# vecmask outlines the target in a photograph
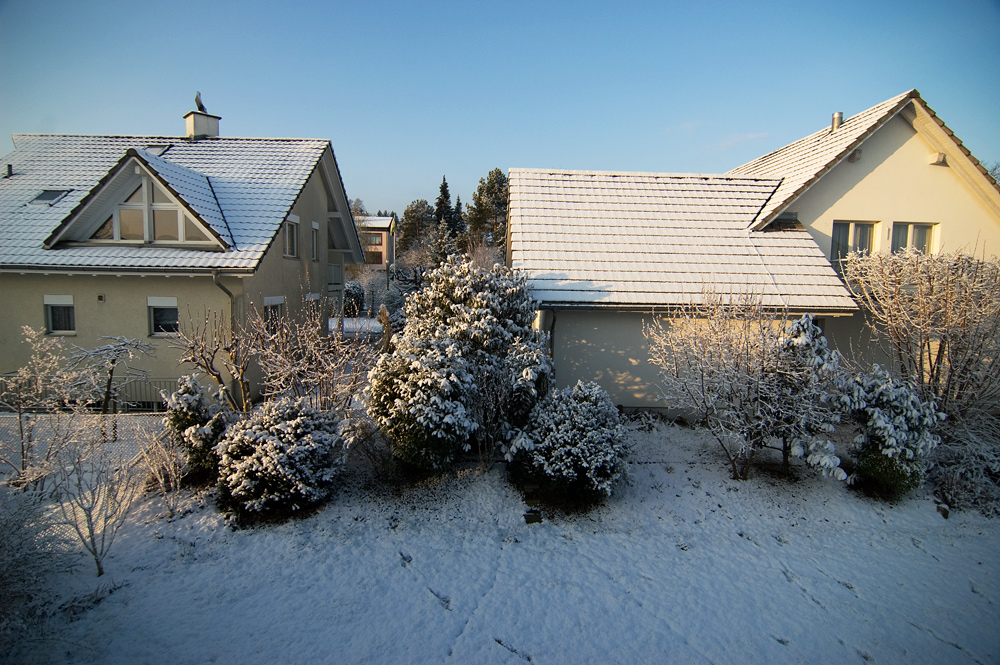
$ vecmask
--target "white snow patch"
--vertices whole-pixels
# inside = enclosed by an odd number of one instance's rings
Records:
[[[79,572],[63,580],[67,599],[112,582],[120,586],[96,605],[72,618],[57,615],[43,636],[26,638],[7,662],[128,664],[157,663],[732,663],[1000,663],[1000,534],[995,523],[970,512],[943,519],[926,491],[896,506],[869,501],[842,484],[805,473],[792,484],[760,472],[747,482],[732,481],[711,439],[702,432],[660,425],[650,433],[635,433],[629,483],[604,506],[574,517],[547,513],[542,524],[525,524],[522,498],[506,482],[501,468],[452,474],[399,492],[371,486],[355,469],[328,505],[315,516],[274,527],[232,532],[210,502],[190,497],[185,515],[168,522],[157,498],[140,502],[105,562],[108,573],[98,580],[83,558]]]

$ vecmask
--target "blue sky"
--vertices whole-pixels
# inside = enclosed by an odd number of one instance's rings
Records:
[[[835,110],[849,116],[914,87],[976,155],[986,163],[1000,160],[1000,0],[853,2],[586,2],[284,2],[0,0],[0,155],[12,150],[11,133],[183,134],[183,117],[199,89],[209,112],[220,115],[222,135],[330,138],[350,197],[361,197],[369,208],[402,211],[413,198],[435,199],[444,174],[453,194],[468,202],[479,180],[492,168],[529,167],[677,172],[722,172],[826,126]]]

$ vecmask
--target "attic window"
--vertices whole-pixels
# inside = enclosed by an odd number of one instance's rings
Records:
[[[44,190],[29,202],[30,204],[41,205],[47,205],[52,206],[68,194],[70,190]]]
[[[144,176],[141,183],[105,220],[89,238],[93,241],[125,241],[155,243],[208,243],[212,241],[198,224],[178,205],[170,195],[148,176]]]

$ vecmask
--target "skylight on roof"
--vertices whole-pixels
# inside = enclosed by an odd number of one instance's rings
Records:
[[[32,204],[52,206],[72,190],[44,190],[28,203]]]
[[[158,156],[162,156],[168,150],[172,147],[172,144],[166,143],[158,143],[154,144],[150,144],[145,147],[145,150]]]

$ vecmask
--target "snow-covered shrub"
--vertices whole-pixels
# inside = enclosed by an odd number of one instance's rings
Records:
[[[364,309],[366,291],[364,287],[359,281],[352,280],[345,283],[344,290],[343,312],[345,317],[356,317],[360,316]]]
[[[870,373],[860,373],[842,380],[842,393],[839,400],[858,428],[852,450],[857,462],[856,477],[875,494],[889,498],[896,498],[920,486],[924,477],[927,455],[938,445],[940,438],[932,431],[945,416],[938,412],[933,401],[923,401],[912,383],[895,378],[886,370],[875,364]]]
[[[526,426],[507,451],[507,458],[529,478],[547,486],[548,491],[576,498],[608,498],[611,494],[613,485],[626,471],[625,457],[628,451],[619,414],[607,393],[598,384],[578,382],[575,386],[552,391],[534,407]]]
[[[224,506],[240,512],[261,513],[276,510],[296,510],[315,503],[325,498],[342,460],[342,448],[337,418],[307,406],[304,401],[284,398],[265,403],[248,417],[232,425],[215,448],[220,458],[219,469],[220,500]]]
[[[43,520],[44,498],[41,492],[23,490],[0,486],[0,649],[6,650],[6,643],[13,638],[27,633],[44,614],[47,603],[53,599],[46,580],[49,574],[68,566],[58,553],[52,538],[44,533],[48,525]]]
[[[161,391],[161,395],[166,403],[166,413],[163,423],[185,450],[187,457],[188,471],[197,477],[215,478],[218,467],[218,457],[215,451],[215,446],[228,424],[228,417],[222,410],[220,400],[212,400],[207,396],[206,389],[198,381],[194,375],[185,375],[178,378],[178,389],[169,395]]]
[[[840,458],[836,456],[834,444],[828,438],[840,420],[840,414],[835,397],[840,358],[837,352],[830,349],[812,314],[807,313],[787,326],[778,347],[773,375],[778,400],[790,408],[776,413],[773,434],[780,439],[783,461],[787,469],[790,456],[801,458],[809,465],[819,470],[823,475],[845,480],[848,476],[840,467]]]
[[[403,331],[394,338],[395,350],[382,355],[369,375],[368,412],[392,443],[394,454],[402,460],[431,470],[449,464],[459,452],[477,446],[486,463],[492,461],[492,452],[523,425],[536,401],[547,392],[552,369],[542,335],[531,329],[535,304],[529,293],[525,277],[500,265],[485,270],[454,256],[427,275],[424,289],[409,296],[404,307],[406,321]]]
[[[949,419],[949,436],[944,438],[932,456],[932,465],[929,471],[929,479],[936,487],[936,494],[954,509],[976,509],[986,516],[1000,515],[1000,448],[996,445],[1000,438],[1000,415],[975,410],[967,414],[957,423]]]
[[[669,312],[666,322],[657,319],[643,328],[649,342],[652,363],[659,367],[663,396],[671,408],[689,411],[705,423],[725,453],[734,479],[746,479],[760,449],[777,447],[787,468],[790,456],[800,457],[824,474],[840,479],[847,478],[826,436],[840,415],[828,397],[838,365],[838,355],[827,348],[825,339],[809,313],[789,323],[787,312],[775,311],[754,294],[734,294],[726,296],[706,291],[699,302]]]

